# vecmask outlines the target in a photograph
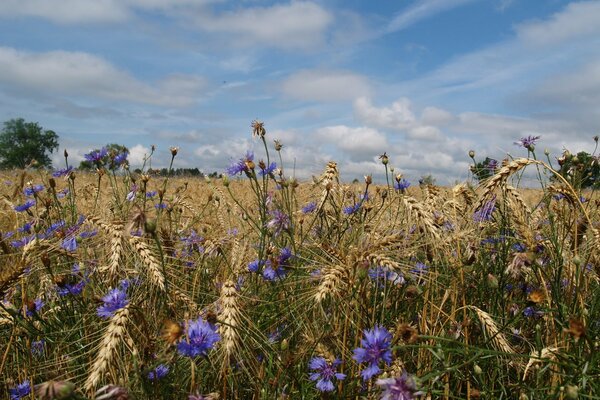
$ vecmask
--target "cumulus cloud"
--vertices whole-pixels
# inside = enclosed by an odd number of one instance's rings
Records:
[[[208,32],[231,35],[232,39],[230,43],[236,45],[260,44],[288,49],[311,49],[323,43],[325,31],[333,21],[333,16],[321,6],[313,2],[305,1],[295,1],[288,4],[276,4],[264,7],[241,8],[217,14],[212,14],[203,12],[193,16],[198,28]]]
[[[127,72],[116,67],[102,58],[88,53],[80,52],[56,51],[37,53],[18,50],[7,47],[0,47],[0,83],[10,87],[18,87],[37,92],[67,95],[77,95],[158,105],[186,106],[192,104],[200,91],[204,86],[204,80],[196,76],[175,75],[167,77],[155,86],[151,86],[135,78]]]
[[[409,7],[395,16],[389,23],[385,29],[385,33],[390,33],[405,29],[420,21],[431,17],[439,13],[467,4],[475,0],[419,0]]]
[[[403,98],[396,101],[389,107],[377,107],[373,106],[370,100],[365,97],[360,97],[354,103],[354,110],[358,117],[360,119],[366,123],[379,127],[395,130],[403,130],[412,127],[416,124],[416,118],[412,110],[412,105],[409,99]]]
[[[354,155],[361,155],[369,158],[376,154],[380,154],[389,146],[385,135],[375,129],[366,127],[358,127],[354,128],[343,125],[325,127],[318,129],[316,133],[316,138],[321,141],[334,144],[339,149]]]
[[[549,19],[542,21],[537,21],[525,23],[517,27],[517,33],[520,39],[529,44],[536,45],[556,45],[562,42],[592,35],[600,35],[600,2],[596,1],[583,1],[568,4],[564,9],[556,13]]]
[[[284,95],[296,99],[310,101],[337,101],[352,100],[360,96],[364,96],[369,94],[371,90],[368,80],[364,76],[350,72],[344,71],[320,70],[304,70],[293,74],[283,81],[281,89]]]
[[[129,149],[130,153],[128,157],[129,162],[132,167],[141,167],[144,163],[145,158],[150,155],[151,149],[141,144],[137,144]]]

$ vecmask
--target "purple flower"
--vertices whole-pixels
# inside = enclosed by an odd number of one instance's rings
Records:
[[[353,214],[359,210],[361,206],[361,203],[356,203],[356,204],[349,206],[345,207],[343,210],[344,214],[348,215],[352,215]]]
[[[111,290],[101,299],[104,303],[103,305],[97,308],[97,315],[105,319],[111,318],[116,311],[124,307],[128,304],[129,300],[127,299],[127,295],[125,291],[117,288]]]
[[[242,173],[243,172],[249,172],[247,164],[248,163],[254,160],[254,155],[252,151],[247,151],[246,156],[242,158],[237,161],[232,161],[229,167],[226,168],[226,171],[229,176],[234,176]]]
[[[381,400],[410,400],[416,398],[413,396],[421,394],[416,389],[416,384],[414,378],[405,371],[400,376],[384,379],[378,379],[376,383],[378,385],[383,389]]]
[[[334,378],[341,380],[345,379],[346,375],[345,374],[336,372],[336,367],[341,364],[341,360],[337,359],[330,363],[323,357],[313,357],[309,363],[309,368],[313,371],[310,375],[310,380],[317,381],[316,388],[322,392],[329,392],[334,390],[334,386],[332,380]]]
[[[14,206],[14,210],[18,212],[22,212],[27,210],[29,209],[36,204],[36,201],[34,200],[27,200],[24,204],[20,205]]]
[[[302,208],[302,213],[305,214],[307,214],[313,212],[317,207],[317,203],[315,202],[311,202],[307,204]]]
[[[494,159],[489,159],[487,163],[487,169],[493,172],[498,168],[498,161]]]
[[[496,200],[495,197],[492,200],[488,201],[472,215],[475,222],[482,222],[490,220],[495,209],[495,204]]]
[[[266,224],[267,228],[273,230],[277,236],[279,234],[284,230],[290,229],[290,220],[288,215],[281,211],[276,209],[270,212],[272,219]]]
[[[536,143],[536,141],[541,137],[539,136],[532,136],[530,135],[526,137],[522,137],[519,141],[513,143],[515,144],[523,147],[531,151]]]
[[[126,197],[126,200],[131,202],[131,201],[135,200],[136,194],[138,190],[138,186],[134,184],[135,185],[132,185]]]
[[[41,340],[31,342],[31,354],[37,357],[39,357],[43,356],[45,347],[45,342],[42,338]]]
[[[31,388],[30,381],[26,380],[21,383],[16,386],[17,387],[11,388],[9,389],[10,399],[13,400],[19,400],[27,397],[31,392]]]
[[[405,179],[401,179],[394,184],[394,188],[399,191],[403,192],[411,185],[410,182]]]
[[[252,273],[257,273],[260,269],[262,267],[266,265],[270,268],[271,264],[270,260],[264,261],[256,259],[250,262],[247,267],[248,271]]]
[[[124,151],[120,153],[119,153],[114,156],[113,163],[117,166],[119,166],[126,163],[128,154],[130,153],[128,151]]]
[[[383,287],[388,282],[393,285],[401,285],[405,283],[405,280],[403,276],[385,267],[381,266],[377,266],[376,268],[369,268],[368,275],[371,279],[375,281],[378,287]]]
[[[34,234],[30,236],[26,236],[22,238],[17,240],[11,241],[11,245],[16,248],[19,248],[24,246],[29,243],[36,238],[36,235]]]
[[[155,208],[158,210],[166,209],[169,206],[165,203],[161,203],[163,202],[155,204]]]
[[[101,163],[106,156],[108,155],[108,151],[106,147],[104,147],[99,150],[95,150],[90,152],[90,153],[84,155],[84,157],[88,162],[97,163]]]
[[[157,191],[148,191],[150,192],[146,192],[146,198],[151,199],[157,195]]]
[[[361,373],[362,378],[366,381],[381,372],[379,365],[381,361],[389,365],[392,360],[392,353],[390,349],[392,335],[384,328],[380,326],[376,326],[371,330],[364,330],[364,337],[361,341],[361,347],[354,349],[354,354],[353,359],[360,363],[368,363],[367,367]]]
[[[415,275],[420,276],[426,274],[429,268],[429,266],[421,262],[417,262],[414,268],[410,270],[411,273]]]
[[[154,381],[154,380],[158,380],[163,378],[167,375],[169,371],[169,367],[163,364],[159,364],[156,368],[149,372],[147,376],[149,380]]]
[[[33,196],[37,193],[43,190],[44,190],[44,186],[40,184],[36,185],[29,186],[23,189],[24,194],[29,197]]]
[[[62,177],[68,175],[73,169],[72,165],[71,167],[70,165],[69,167],[62,169],[55,170],[52,174],[53,177]]]
[[[32,316],[35,314],[39,313],[39,312],[44,305],[45,304],[43,300],[37,297],[31,305],[26,307],[27,308],[26,315],[28,316]]]
[[[213,348],[216,342],[220,341],[220,336],[216,331],[216,326],[200,318],[199,317],[196,321],[189,320],[186,334],[187,338],[178,343],[177,348],[180,354],[189,357],[206,356],[209,350]]]
[[[61,247],[67,251],[72,252],[76,250],[77,248],[77,242],[75,237],[71,236],[72,237],[65,238],[62,242]]]
[[[24,233],[30,234],[31,232],[32,227],[33,227],[32,223],[26,222],[23,226],[18,228],[18,231]]]
[[[264,176],[272,174],[273,172],[277,167],[276,163],[275,162],[271,162],[271,163],[267,168],[267,165],[265,169],[261,168],[261,171],[258,173],[262,176]]]
[[[528,318],[529,318],[533,317],[538,318],[544,315],[544,312],[542,311],[537,310],[532,306],[528,306],[530,307],[526,307],[523,311],[523,315]]]

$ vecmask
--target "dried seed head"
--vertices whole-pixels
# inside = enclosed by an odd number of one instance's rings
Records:
[[[586,329],[584,325],[582,320],[578,318],[571,318],[569,322],[569,328],[564,330],[567,334],[568,333],[574,337],[575,341],[578,341],[581,337],[585,337],[586,335]]]
[[[253,130],[252,132],[252,136],[255,137],[264,138],[266,131],[264,127],[264,122],[263,122],[259,120],[256,120],[252,121],[251,126]]]
[[[533,290],[528,296],[528,300],[533,303],[538,304],[544,301],[545,297],[545,293],[541,290],[537,289],[538,290]]]
[[[173,158],[174,157],[177,155],[179,148],[177,147],[170,147],[170,151]]]
[[[163,333],[163,337],[169,344],[173,344],[182,336],[183,332],[183,328],[177,323],[170,320],[166,320],[164,324]]]
[[[365,184],[368,185],[372,184],[372,176],[370,175],[366,175],[365,177],[364,175]]]
[[[277,139],[275,139],[274,142],[274,147],[276,151],[280,151],[281,150],[283,146],[279,140]]]

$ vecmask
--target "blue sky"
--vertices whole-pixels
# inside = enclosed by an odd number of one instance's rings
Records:
[[[481,157],[525,156],[527,151],[513,144],[523,136],[539,135],[538,151],[549,150],[556,157],[565,149],[593,151],[593,137],[600,129],[600,1],[526,0],[279,1],[169,0],[3,0],[0,4],[0,120],[22,117],[59,133],[61,146],[54,165],[62,167],[62,148],[66,148],[75,164],[90,150],[112,142],[130,147],[132,165],[138,165],[153,143],[158,148],[152,166],[163,166],[170,160],[169,146],[180,146],[175,166],[222,172],[231,160],[254,148],[260,157],[262,145],[251,138],[250,122],[256,118],[264,121],[270,139],[281,139],[286,171],[303,179],[320,173],[329,160],[337,161],[346,180],[372,173],[377,180],[384,175],[377,156],[386,151],[394,168],[412,180],[429,173],[445,184],[468,178],[468,150],[473,149]]]

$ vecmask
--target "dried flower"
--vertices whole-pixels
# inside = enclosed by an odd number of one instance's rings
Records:
[[[378,379],[376,383],[379,386],[383,389],[381,400],[409,400],[420,394],[417,390],[414,378],[405,371],[399,376],[383,379]]]
[[[263,122],[259,120],[253,120],[251,124],[252,130],[253,128],[252,135],[254,137],[264,138],[266,131],[264,127],[264,122]]]

